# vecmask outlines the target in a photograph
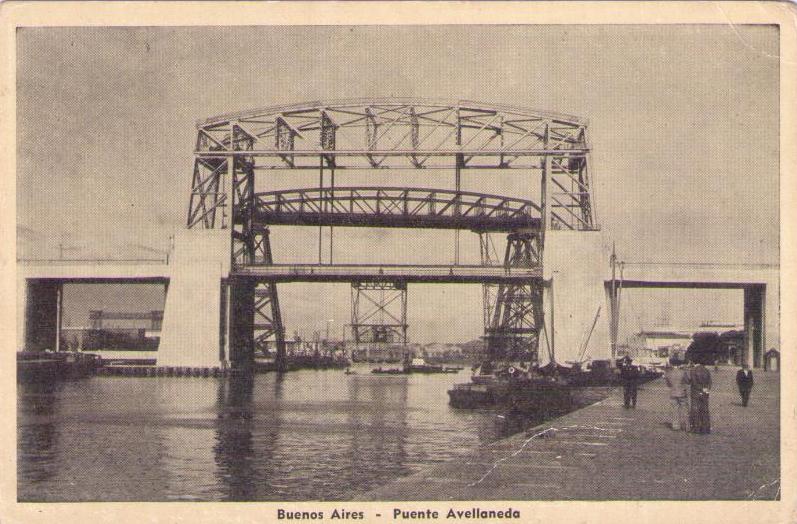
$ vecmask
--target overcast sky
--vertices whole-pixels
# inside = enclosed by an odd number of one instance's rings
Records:
[[[84,28],[20,29],[18,33],[18,206],[22,256],[57,256],[59,243],[75,248],[67,256],[157,255],[136,245],[165,250],[171,231],[183,227],[187,211],[196,120],[222,113],[291,102],[353,97],[402,96],[465,99],[511,104],[576,115],[588,119],[599,223],[617,243],[619,257],[637,261],[726,262],[776,263],[778,259],[778,37],[776,26],[694,26],[510,26],[202,28]],[[413,340],[465,340],[481,334],[480,289],[476,286],[412,286],[409,302]],[[690,298],[688,293],[653,292],[643,300],[625,302],[635,318],[655,319],[669,306],[674,324],[741,317],[741,293],[716,292]],[[288,329],[321,329],[328,318],[340,326],[348,321],[348,286],[284,286],[282,301]],[[336,258],[347,259],[352,246],[368,247],[374,261],[427,252],[434,241],[436,261],[448,262],[453,253],[453,234],[436,232],[408,237],[397,231],[341,231]],[[280,228],[273,235],[277,258],[283,262],[312,255],[311,232]],[[475,256],[473,234],[463,232],[464,256]],[[442,300],[449,315],[439,317]]]

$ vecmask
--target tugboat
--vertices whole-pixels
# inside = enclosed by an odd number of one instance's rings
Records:
[[[439,365],[427,364],[423,358],[413,358],[409,365],[410,372],[425,373],[456,373],[464,368],[458,367],[447,367]]]
[[[448,367],[440,365],[435,365],[429,364],[422,358],[414,358],[410,359],[409,355],[405,355],[404,363],[402,368],[394,368],[384,369],[380,367],[370,371],[375,374],[389,374],[393,375],[419,373],[426,374],[453,373],[457,373],[464,368],[458,367]]]

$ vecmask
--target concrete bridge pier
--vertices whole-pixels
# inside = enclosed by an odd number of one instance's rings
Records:
[[[20,285],[25,286],[22,291],[24,303],[24,331],[23,348],[28,351],[59,350],[62,319],[63,285],[62,281],[45,279],[25,279]]]
[[[230,367],[243,370],[253,369],[255,352],[255,330],[268,328],[257,313],[259,279],[231,274],[230,251],[231,238],[227,230],[207,230],[193,229],[184,231],[176,237],[174,253],[171,258],[169,284],[164,314],[162,335],[157,358],[157,367]]]
[[[743,292],[743,317],[745,334],[742,361],[753,367],[759,368],[764,366],[764,355],[767,347],[780,347],[779,329],[780,323],[779,301],[780,291],[778,266],[759,264],[693,264],[637,263],[624,263],[623,289],[672,289],[709,290],[714,289],[739,290]]]
[[[251,369],[254,364],[255,292],[256,284],[253,280],[232,277],[226,284],[226,297],[229,302],[227,324],[226,328],[229,341],[226,352],[228,361],[233,368],[242,369]]]
[[[763,367],[764,350],[766,343],[765,335],[766,285],[752,285],[744,288],[744,301],[745,353],[743,360],[752,368]]]
[[[164,312],[162,332],[157,358],[157,367],[226,367],[229,363],[229,342],[238,335],[238,329],[232,329],[232,337],[228,333],[228,318],[242,318],[231,309],[236,300],[230,301],[227,297],[230,287],[227,282],[230,271],[230,236],[227,230],[183,230],[175,238],[175,245],[169,268],[169,285]],[[236,288],[235,293],[241,292]]]
[[[545,232],[545,246],[543,252],[543,272],[547,285],[545,289],[546,316],[545,327],[548,343],[553,346],[555,359],[560,363],[580,361],[588,357],[595,359],[606,359],[610,358],[608,299],[604,285],[609,251],[608,244],[600,231],[550,230]],[[541,343],[540,356],[545,354],[546,343]]]

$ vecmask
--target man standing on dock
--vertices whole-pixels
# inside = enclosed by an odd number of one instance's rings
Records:
[[[620,371],[620,377],[624,387],[624,408],[636,408],[637,392],[639,373],[637,367],[631,364],[631,358],[623,361]]]
[[[694,433],[705,434],[710,433],[709,393],[712,384],[710,372],[700,362],[690,369],[689,377],[690,387],[690,415],[689,420],[690,432]]]
[[[665,380],[670,390],[670,398],[672,406],[672,417],[671,426],[673,430],[678,431],[683,428],[688,430],[688,421],[686,416],[688,403],[688,376],[686,370],[677,364],[681,363],[674,357],[670,357],[669,365],[665,372]]]
[[[753,387],[753,374],[752,372],[747,364],[742,364],[742,368],[737,372],[736,379],[737,384],[741,398],[743,407],[746,407],[748,404],[750,393]]]

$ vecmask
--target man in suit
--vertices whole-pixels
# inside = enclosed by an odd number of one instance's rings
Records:
[[[742,406],[746,407],[748,404],[750,393],[753,387],[753,374],[752,372],[747,364],[742,364],[742,368],[737,373],[736,380],[742,402]]]
[[[689,427],[691,433],[706,434],[710,433],[710,423],[709,394],[712,383],[710,372],[706,369],[702,363],[698,362],[690,368],[689,374],[690,394],[690,406]]]
[[[687,372],[685,368],[679,365],[681,363],[674,357],[670,357],[669,364],[665,372],[665,380],[670,390],[670,398],[672,406],[672,417],[671,428],[674,430],[688,429],[688,420],[686,413],[688,406],[688,399],[689,381]]]
[[[620,377],[624,387],[624,408],[635,408],[636,406],[638,382],[639,378],[639,369],[635,366],[631,365],[631,361],[629,358],[620,369]]]

